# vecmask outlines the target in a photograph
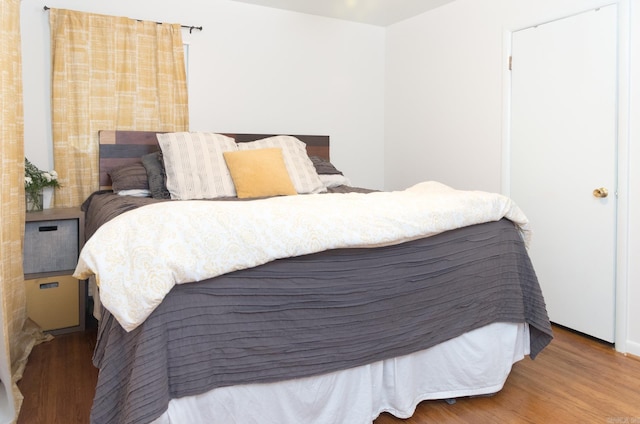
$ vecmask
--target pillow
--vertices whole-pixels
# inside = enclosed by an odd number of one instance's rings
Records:
[[[326,189],[320,180],[311,160],[307,154],[306,150],[306,146],[303,142],[292,136],[275,136],[255,141],[243,143],[238,143],[238,151],[268,148],[281,148],[285,164],[292,182],[298,194],[324,192]]]
[[[251,198],[284,195],[293,195],[297,194],[287,170],[283,157],[282,148],[266,148],[245,151],[225,152],[223,155],[234,183],[238,198]]]
[[[171,197],[166,185],[166,175],[161,151],[158,151],[142,156],[142,163],[146,170],[150,194],[152,198],[161,199],[170,199]]]
[[[342,185],[346,186],[350,186],[351,184],[349,180],[341,174],[320,174],[319,176],[321,180],[326,188],[331,188],[336,187]]]
[[[222,197],[232,197],[236,195],[234,185],[222,154],[224,152],[237,150],[236,143],[232,138],[219,134],[200,132],[180,132],[176,133],[156,134],[161,148],[166,172],[166,185],[172,199],[206,199]]]
[[[117,193],[123,190],[144,189],[149,189],[147,178],[147,174],[145,169],[141,162],[136,162],[134,163],[125,165],[114,168],[108,172],[112,181],[112,188],[115,193]]]
[[[337,169],[335,167],[331,162],[325,159],[321,158],[317,156],[311,156],[310,158],[316,170],[319,175],[331,175],[338,174],[342,175],[343,173]]]
[[[143,197],[151,197],[151,195],[150,190],[146,189],[130,189],[126,190],[121,190],[116,193],[121,196]]]

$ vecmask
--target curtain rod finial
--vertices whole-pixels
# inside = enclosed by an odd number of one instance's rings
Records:
[[[49,10],[51,8],[45,5],[43,9],[45,11]]]

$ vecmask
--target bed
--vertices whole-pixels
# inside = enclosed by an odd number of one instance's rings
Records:
[[[211,134],[104,131],[100,132],[100,189],[84,203],[87,239],[75,275],[99,283],[94,289],[99,324],[94,363],[100,370],[91,417],[92,423],[370,423],[384,410],[402,418],[410,417],[419,401],[498,393],[515,362],[528,355],[533,359],[553,338],[541,291],[526,250],[530,229],[522,212],[505,196],[480,192],[462,192],[434,182],[421,183],[404,191],[387,193],[348,186],[349,182],[330,162],[328,136],[215,135],[222,144],[234,141],[225,157],[233,187],[218,180],[217,189],[233,191],[210,201],[191,193],[196,180],[176,185],[177,156],[185,163],[202,160],[199,172],[222,155],[201,150],[172,151],[181,143],[209,146]],[[246,156],[253,167],[270,163],[259,184],[286,168],[292,180],[273,194],[268,191],[281,184],[269,181],[266,193],[245,182]],[[306,171],[313,167],[309,181],[296,174],[287,152],[289,142],[304,150]],[[305,195],[278,195],[292,189]],[[159,163],[167,168],[149,173]]]

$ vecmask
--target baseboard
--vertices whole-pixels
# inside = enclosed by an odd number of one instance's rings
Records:
[[[640,360],[640,343],[636,342],[628,341],[627,339],[626,344],[626,354],[635,358],[636,359]]]

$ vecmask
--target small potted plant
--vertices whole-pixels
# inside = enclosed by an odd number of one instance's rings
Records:
[[[43,209],[43,189],[46,187],[51,187],[56,188],[60,187],[57,174],[55,170],[47,171],[41,171],[26,158],[25,159],[25,176],[24,185],[25,189],[26,211],[38,211]]]

